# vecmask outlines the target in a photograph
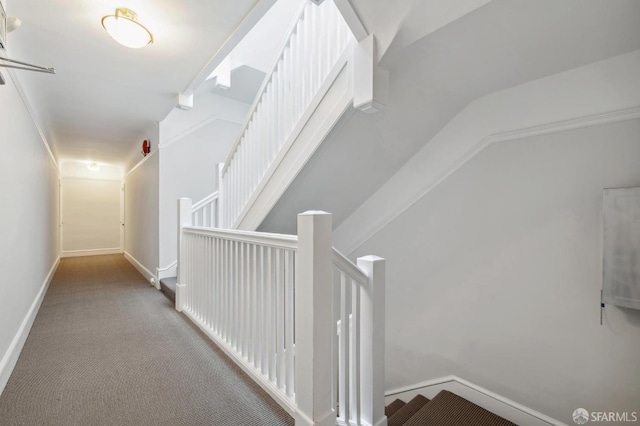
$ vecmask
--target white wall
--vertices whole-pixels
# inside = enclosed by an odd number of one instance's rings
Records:
[[[62,256],[93,255],[122,252],[121,231],[121,200],[122,168],[107,164],[99,164],[99,170],[89,170],[88,166],[92,161],[85,161],[63,160],[60,164],[60,173],[62,177],[62,237]]]
[[[158,266],[158,236],[159,200],[158,196],[159,184],[159,156],[157,150],[149,155],[134,169],[125,176],[125,255],[138,269],[144,275],[149,279],[155,275],[155,271]]]
[[[453,118],[386,182],[337,227],[334,236],[334,244],[346,253],[351,253],[361,244],[381,229],[414,202],[441,182],[480,151],[496,141],[552,131],[560,127],[567,128],[620,119],[640,112],[640,50],[557,74],[483,96],[473,101]]]
[[[387,388],[393,388],[451,374],[457,375],[569,424],[573,410],[580,406],[592,411],[636,411],[640,393],[640,312],[607,306],[604,326],[599,326],[599,306],[601,283],[602,188],[640,186],[640,119],[493,144],[385,227],[355,252],[356,256],[374,253],[387,259]]]
[[[121,234],[120,236],[121,181],[90,179],[64,178],[62,188],[62,209],[63,235],[62,244],[63,256],[74,255],[103,254],[108,251],[121,251]]]
[[[221,120],[214,120],[166,147],[162,147],[160,151],[160,231],[160,267],[166,267],[176,260],[177,254],[177,199],[183,197],[191,198],[194,203],[204,198],[217,190],[217,164],[225,162],[233,144],[238,136],[241,125]]]
[[[48,275],[56,263],[59,254],[58,207],[59,194],[58,171],[18,90],[9,77],[9,73],[3,70],[3,75],[8,79],[6,86],[0,86],[0,191],[3,199],[0,209],[0,269],[4,275],[0,285],[0,391],[4,388],[28,333],[46,284]]]

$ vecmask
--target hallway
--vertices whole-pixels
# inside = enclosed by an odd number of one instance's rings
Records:
[[[148,283],[122,255],[67,258],[62,260],[47,293],[13,373],[0,399],[0,424],[4,426],[17,425],[256,425],[292,425],[294,421],[211,342],[183,316],[175,311],[171,303]]]

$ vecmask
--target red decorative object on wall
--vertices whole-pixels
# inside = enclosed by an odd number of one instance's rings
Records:
[[[151,148],[150,141],[146,140],[144,140],[142,144],[142,152],[143,156],[145,156],[151,152]]]

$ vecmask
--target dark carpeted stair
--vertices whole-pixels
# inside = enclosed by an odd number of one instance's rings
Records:
[[[167,277],[169,278],[164,278],[160,280],[160,284],[161,290],[166,297],[175,302],[176,286],[177,281],[177,277]]]
[[[442,391],[430,401],[419,395],[405,405],[397,400],[391,402],[385,411],[387,415],[389,426],[518,426],[513,423],[459,396],[448,391]],[[390,410],[391,415],[387,414],[387,410]],[[411,416],[407,417],[410,412]],[[411,404],[411,408],[407,409]]]
[[[402,426],[414,415],[424,406],[430,401],[422,395],[418,395],[396,411],[392,416],[388,418],[388,426]]]
[[[390,417],[406,404],[405,402],[399,399],[396,399],[386,407],[385,408],[385,414],[388,418]]]

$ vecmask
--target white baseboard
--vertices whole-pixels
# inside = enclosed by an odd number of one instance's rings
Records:
[[[108,249],[99,249],[81,250],[63,251],[61,255],[62,258],[73,257],[87,256],[104,255],[115,254],[119,254],[123,253],[122,249],[118,248],[112,248]]]
[[[60,262],[60,257],[58,257],[51,268],[43,283],[30,308],[22,322],[15,336],[6,352],[0,362],[0,394],[2,393],[17,362],[38,312],[47,290]]]
[[[456,394],[520,426],[567,426],[566,424],[479,386],[459,377],[452,375],[423,382],[413,385],[388,391],[385,394],[385,405],[396,399],[400,399],[406,402],[419,394],[431,399],[441,391],[446,390]]]
[[[129,253],[125,251],[124,254],[125,258],[149,281],[151,285],[159,289],[159,284],[157,280],[155,275],[144,266],[136,259]]]

